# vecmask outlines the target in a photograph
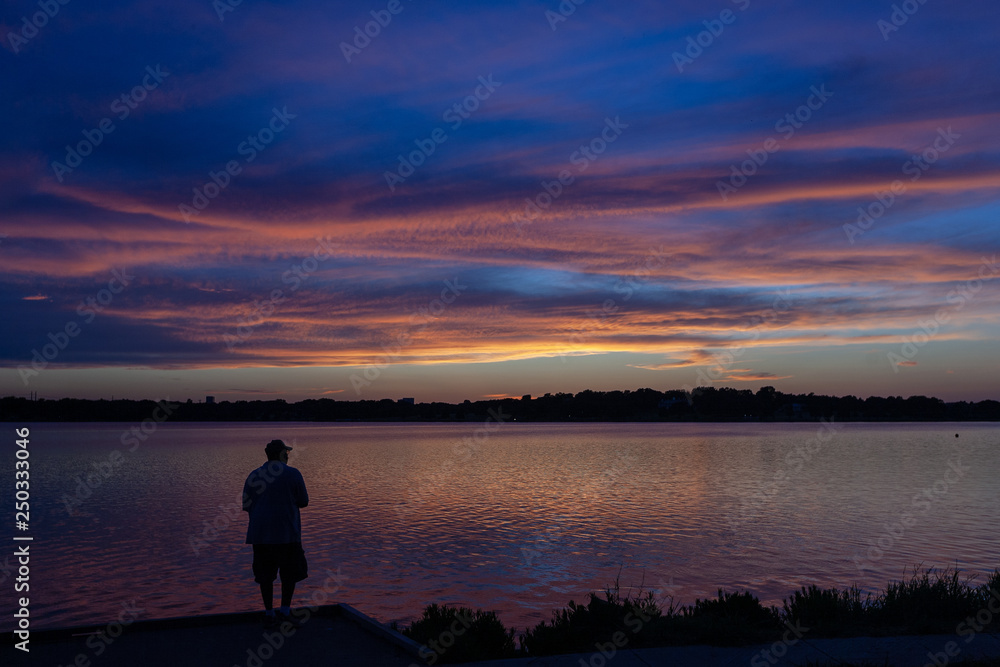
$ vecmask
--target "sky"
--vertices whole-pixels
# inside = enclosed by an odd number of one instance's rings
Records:
[[[1000,399],[1000,57],[1000,6],[986,0],[816,3],[760,0],[628,2],[557,0],[463,3],[408,0],[267,2],[263,0],[89,3],[15,0],[2,4],[0,95],[0,395],[89,398],[350,400],[413,397],[419,402],[592,390],[728,387],[846,395],[933,395],[948,400]]]

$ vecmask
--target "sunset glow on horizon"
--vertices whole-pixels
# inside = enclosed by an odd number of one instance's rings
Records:
[[[950,400],[1000,399],[1000,60],[996,58],[1000,11],[992,2],[923,3],[911,14],[895,16],[893,3],[849,2],[818,6],[782,1],[634,3],[506,1],[466,7],[440,2],[243,2],[224,11],[206,0],[155,8],[146,2],[66,5],[28,36],[21,19],[39,10],[30,2],[8,6],[2,19],[5,141],[0,151],[0,296],[4,306],[0,394],[90,398],[357,399],[416,397],[417,402],[647,387],[664,390],[705,385],[845,395],[928,395]]]

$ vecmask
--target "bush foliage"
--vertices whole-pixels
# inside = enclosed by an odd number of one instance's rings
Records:
[[[622,594],[617,581],[600,596],[592,592],[586,605],[570,601],[566,607],[553,612],[552,618],[522,632],[516,647],[514,629],[506,629],[495,613],[433,604],[403,633],[425,646],[422,655],[432,663],[603,651],[605,655],[627,648],[688,644],[739,645],[773,642],[794,627],[810,637],[952,633],[971,621],[995,599],[1000,601],[1000,570],[995,570],[983,585],[975,585],[971,577],[963,578],[957,569],[914,571],[908,579],[889,582],[881,593],[864,595],[855,585],[847,589],[803,587],[784,600],[781,608],[763,605],[751,592],[718,592],[718,598],[695,601],[693,605],[677,607],[670,597],[661,605],[650,591]],[[991,614],[992,622],[983,630],[1000,630],[1000,615]]]

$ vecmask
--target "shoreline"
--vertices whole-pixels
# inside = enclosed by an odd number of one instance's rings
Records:
[[[151,418],[158,422],[304,422],[315,423],[346,422],[457,423],[491,420],[501,423],[519,422],[618,423],[800,423],[835,422],[885,423],[1000,422],[1000,400],[950,401],[923,396],[856,397],[782,393],[769,386],[757,391],[710,387],[688,391],[643,389],[605,392],[587,390],[575,393],[494,397],[456,403],[437,401],[417,403],[416,398],[340,400],[325,398],[289,402],[283,399],[220,401],[210,395],[199,401],[167,398],[161,400],[103,399],[34,399],[12,396],[0,397],[0,419],[15,422],[140,421]]]

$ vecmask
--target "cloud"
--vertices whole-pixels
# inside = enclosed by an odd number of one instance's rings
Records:
[[[724,381],[750,382],[757,381],[772,381],[792,378],[792,375],[784,375],[780,376],[772,373],[755,371],[748,369],[730,369],[721,380]]]
[[[718,363],[711,353],[705,350],[694,350],[686,354],[685,358],[671,360],[660,364],[628,364],[628,366],[641,369],[654,371],[667,370],[692,366]]]

